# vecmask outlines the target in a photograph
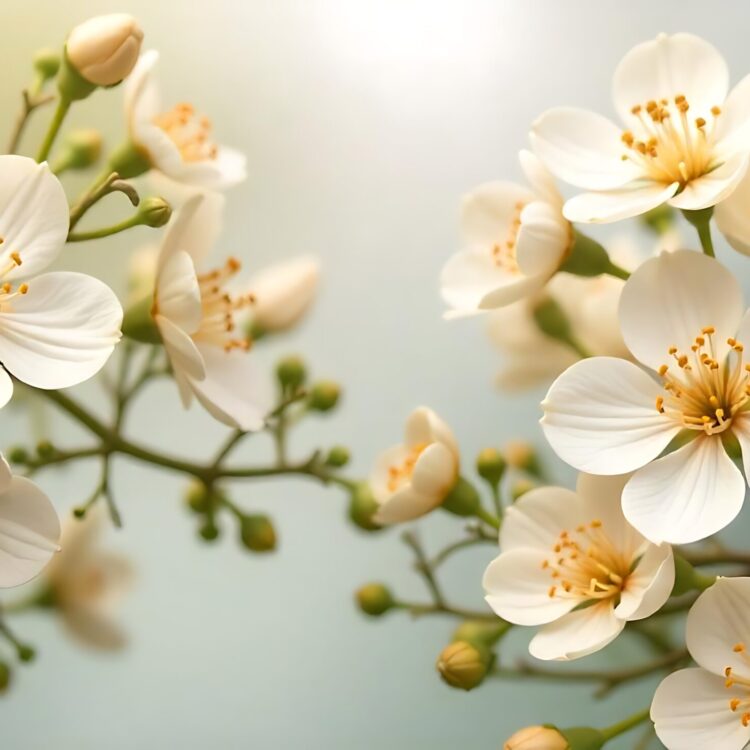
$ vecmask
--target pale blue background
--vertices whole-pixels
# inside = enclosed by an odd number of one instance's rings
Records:
[[[258,355],[269,362],[285,350],[304,353],[315,372],[347,384],[340,414],[309,423],[295,439],[293,453],[302,456],[314,446],[345,442],[354,450],[352,473],[365,474],[375,453],[399,438],[404,416],[420,402],[433,406],[456,430],[468,466],[478,448],[520,435],[538,440],[538,393],[510,400],[490,386],[498,360],[485,337],[483,321],[442,322],[436,281],[441,264],[457,244],[457,198],[479,181],[519,175],[515,151],[525,145],[528,123],[548,105],[577,104],[610,113],[609,76],[628,47],[661,31],[699,31],[725,52],[735,82],[750,69],[745,4],[728,2],[568,2],[318,1],[110,2],[5,0],[0,8],[4,72],[0,99],[5,129],[27,77],[29,55],[36,47],[58,43],[68,27],[94,13],[125,9],[140,17],[148,44],[163,51],[159,71],[167,103],[190,100],[212,116],[220,137],[248,153],[248,182],[231,192],[222,251],[239,255],[253,267],[302,252],[316,252],[324,262],[323,295],[308,323],[284,344]],[[626,690],[608,704],[593,704],[586,689],[492,683],[470,694],[460,694],[439,683],[432,666],[453,625],[438,619],[410,623],[403,615],[368,623],[351,606],[351,592],[368,579],[386,579],[406,597],[425,596],[396,533],[366,538],[345,523],[343,494],[302,481],[270,481],[237,487],[234,498],[244,506],[273,512],[282,539],[279,554],[262,558],[244,555],[229,534],[212,548],[201,544],[181,503],[182,479],[118,460],[115,480],[127,527],[111,543],[133,556],[140,578],[122,613],[133,642],[126,654],[101,658],[67,641],[53,621],[34,615],[15,620],[22,634],[40,647],[38,663],[18,670],[15,688],[0,704],[2,745],[9,748],[269,748],[492,750],[517,726],[544,720],[604,725],[649,702],[646,690]],[[164,383],[146,392],[129,430],[151,443],[201,459],[224,432],[203,413],[181,414],[173,385]],[[70,265],[94,270],[119,288],[128,252],[154,235],[140,230],[122,238],[69,250]],[[493,550],[488,548],[445,567],[445,587],[466,606],[481,606],[481,573]],[[112,90],[76,106],[71,122],[100,126],[113,146],[121,137],[120,92]],[[94,480],[94,465],[40,476],[61,512],[81,500]],[[426,543],[435,548],[458,527],[441,516],[422,523]],[[29,437],[21,414],[3,411],[1,445]],[[84,438],[50,412],[55,438],[73,443]],[[265,437],[249,441],[243,455],[261,461],[269,454]],[[98,216],[102,222],[126,209],[115,196]],[[633,642],[622,640],[607,654],[629,658]],[[732,259],[746,276],[746,259]],[[560,478],[571,476],[550,460]]]

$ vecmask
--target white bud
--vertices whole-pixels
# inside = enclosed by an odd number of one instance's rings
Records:
[[[110,86],[118,83],[130,74],[139,56],[143,33],[136,20],[128,14],[110,14],[92,18],[75,27],[71,32],[66,43],[67,60],[86,81],[99,86]]]
[[[504,750],[567,750],[569,746],[568,742],[556,729],[540,726],[532,726],[520,730],[513,735],[504,745]]]

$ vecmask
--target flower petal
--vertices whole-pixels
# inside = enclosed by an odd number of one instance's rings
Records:
[[[458,444],[452,430],[435,412],[427,407],[418,407],[409,415],[405,427],[405,442],[410,447],[437,441],[447,446],[456,457],[459,453]]]
[[[739,443],[741,448],[744,473],[746,478],[750,477],[750,413],[746,412],[742,412],[734,417],[732,423],[732,431]],[[750,313],[744,317],[748,320]],[[750,340],[746,337],[744,340]]]
[[[10,466],[4,456],[0,453],[0,495],[4,493],[9,489],[13,476]]]
[[[0,366],[0,409],[9,402],[13,393],[13,384],[12,380],[6,371]]]
[[[124,105],[128,126],[131,131],[137,121],[149,121],[158,114],[160,106],[158,99],[158,94],[152,74],[153,69],[158,62],[159,54],[156,50],[150,50],[143,53],[139,58],[131,74],[126,78],[123,88]]]
[[[669,750],[695,750],[701,748],[716,750],[742,750],[750,739],[750,727],[744,727],[740,716],[729,708],[729,698],[746,699],[746,691],[738,689],[731,690],[725,689],[724,678],[710,674],[701,669],[694,668],[677,671],[665,678],[656,690],[651,707],[651,717],[655,724],[656,734]]]
[[[577,362],[566,370],[552,385],[542,404],[544,416],[541,422],[546,438],[560,458],[581,471],[609,475],[626,473],[642,466],[658,456],[681,429],[656,410],[655,401],[660,392],[658,384],[634,364],[613,357],[594,357]]]
[[[49,499],[33,482],[23,477],[13,477],[8,488],[0,497],[0,588],[18,586],[37,576],[59,548],[60,526],[57,515]]]
[[[563,199],[556,185],[553,177],[536,154],[528,150],[524,149],[519,152],[519,160],[523,171],[529,184],[538,198],[554,207],[562,207]]]
[[[402,466],[411,455],[411,450],[405,444],[399,444],[390,447],[379,454],[375,462],[369,478],[369,483],[374,497],[379,504],[385,503],[391,496],[393,492],[389,487],[391,480],[391,468]]]
[[[489,564],[484,574],[483,585],[486,594],[485,599],[494,612],[507,621],[522,625],[537,625],[549,623],[569,613],[580,601],[572,597],[548,596],[552,579],[549,572],[541,567],[545,556],[538,551],[518,548],[508,552],[504,552]]]
[[[747,152],[750,147],[750,75],[746,75],[743,79],[736,84],[721,107],[721,113],[716,119],[714,135],[717,149],[725,158],[740,152]]]
[[[617,618],[614,614],[612,601],[606,600],[597,604],[569,613],[558,620],[543,627],[529,643],[529,653],[537,659],[566,661],[583,657],[600,650],[610,643],[621,633],[625,626],[625,621]]]
[[[714,206],[732,194],[747,172],[748,158],[745,154],[736,156],[722,164],[717,168],[697,179],[691,180],[686,186],[684,190],[669,200],[669,205],[682,210],[698,210]]]
[[[648,101],[666,99],[671,102],[678,95],[685,96],[690,106],[690,114],[701,115],[709,119],[711,106],[723,104],[728,90],[729,74],[725,61],[715,47],[700,37],[687,33],[678,33],[673,35],[659,34],[656,39],[637,45],[626,54],[615,71],[613,85],[613,98],[616,109],[625,122],[638,121],[630,111],[636,104],[645,107]]]
[[[658,545],[664,541],[674,544],[685,544],[709,537],[729,524],[738,515],[743,503],[746,485],[742,474],[725,452],[720,436],[700,436],[681,448],[637,471],[625,488],[622,499],[623,511],[628,521],[647,538]]]
[[[614,612],[618,618],[630,621],[648,618],[661,608],[670,596],[675,582],[675,570],[672,550],[669,545],[656,545],[650,544],[627,579],[626,586],[621,595],[620,602]]]
[[[36,277],[30,282],[28,292],[13,299],[9,311],[2,312],[0,331],[0,359],[8,371],[24,382],[38,388],[53,389],[71,386],[90,378],[105,364],[119,339],[123,312],[118,299],[109,287],[94,277],[72,272],[51,272]]]
[[[597,223],[609,223],[643,214],[669,200],[676,192],[679,186],[677,182],[667,185],[660,183],[647,182],[634,184],[619,190],[604,192],[583,193],[568,200],[563,207],[563,214],[570,222]]]
[[[626,344],[636,358],[655,370],[672,359],[668,352],[671,346],[676,346],[679,352],[690,354],[690,348],[704,327],[714,326],[717,334],[713,337],[714,358],[721,362],[729,350],[726,338],[735,335],[744,310],[740,285],[732,273],[716,260],[696,251],[680,250],[672,253],[664,252],[642,264],[629,279],[621,294],[619,313],[621,329]]]
[[[622,160],[623,148],[620,129],[607,118],[586,110],[569,107],[558,107],[546,111],[533,123],[530,136],[534,151],[549,170],[559,178],[573,185],[589,190],[607,190],[617,188],[637,178],[641,172],[631,162]]]
[[[156,291],[157,308],[160,314],[167,318],[186,333],[191,334],[195,333],[200,326],[202,317],[201,297],[199,284],[193,261],[187,252],[179,250],[168,258],[163,266],[159,275]]]
[[[521,224],[516,241],[516,259],[521,272],[528,277],[539,276],[551,276],[559,267],[571,243],[572,234],[569,224],[562,218],[559,209],[541,201],[534,201],[526,206],[521,213]]]
[[[441,499],[445,498],[455,484],[458,476],[458,467],[456,455],[449,447],[442,443],[431,443],[419,456],[414,466],[411,482],[414,491],[420,494],[436,496]]]
[[[514,220],[518,217],[518,205],[530,203],[536,198],[529,189],[511,182],[496,181],[480,185],[463,198],[461,210],[461,227],[464,244],[468,247],[480,245],[489,248],[496,244],[504,243],[511,234]]]
[[[239,151],[222,145],[218,150],[215,158],[191,162],[181,160],[178,168],[173,170],[169,176],[181,182],[201,189],[213,191],[222,190],[236,185],[244,181],[247,176],[245,155]]]
[[[733,248],[742,254],[750,255],[750,174],[746,171],[742,179],[731,194],[715,206],[714,217],[718,228]]]
[[[406,485],[389,496],[381,505],[373,517],[376,523],[383,525],[389,525],[411,521],[423,516],[430,512],[440,505],[441,498],[434,495],[426,495],[416,492],[411,485]]]
[[[205,377],[205,366],[200,352],[190,336],[170,320],[164,316],[157,314],[154,319],[163,340],[166,351],[175,374],[193,379],[201,379]]]

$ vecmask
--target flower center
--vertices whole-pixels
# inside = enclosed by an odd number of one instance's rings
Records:
[[[196,162],[216,159],[218,151],[217,147],[210,139],[212,126],[210,121],[207,117],[197,114],[192,105],[185,103],[177,105],[171,110],[155,117],[153,123],[162,129],[178,149],[183,160],[187,162]]]
[[[713,337],[716,329],[710,326],[702,329],[701,334],[695,338],[690,354],[680,353],[674,345],[667,351],[677,364],[677,371],[672,371],[666,363],[658,369],[667,395],[656,397],[656,408],[661,414],[666,414],[681,424],[684,428],[703,431],[708,435],[721,433],[730,427],[733,417],[745,407],[750,397],[750,364],[743,364],[743,345],[734,338],[726,339],[732,350],[724,362],[720,363],[714,355]]]
[[[747,694],[744,698],[733,697],[729,702],[729,706],[731,711],[739,714],[740,721],[744,727],[750,726],[750,679],[736,675],[732,667],[728,666],[724,671],[725,679],[726,677],[725,686],[729,690],[738,686],[744,688]],[[748,657],[746,647],[744,643],[736,643],[733,648],[733,652],[740,655],[750,668],[750,657]]]
[[[496,266],[510,273],[515,274],[519,273],[519,269],[516,257],[516,244],[517,238],[521,225],[521,214],[526,204],[522,200],[515,204],[514,213],[509,228],[507,236],[505,240],[494,244],[491,249],[492,259]]]
[[[553,580],[548,592],[550,598],[560,597],[581,600],[601,600],[619,597],[624,587],[630,568],[628,562],[617,550],[606,533],[600,520],[594,520],[587,524],[582,524],[572,532],[562,531],[552,549],[553,556],[543,561],[542,568],[548,570]]]
[[[27,283],[22,283],[15,287],[9,282],[0,283],[0,312],[10,312],[12,308],[11,301],[18,296],[27,294],[29,288]],[[0,280],[17,267],[23,265],[19,251],[15,251],[10,253],[8,260],[5,267],[0,268]],[[0,245],[4,242],[0,237]]]
[[[399,464],[390,466],[388,470],[388,480],[387,487],[389,492],[394,493],[410,480],[414,470],[417,461],[424,450],[428,447],[429,443],[418,443],[411,447],[405,459]]]
[[[224,284],[240,270],[241,264],[236,258],[229,258],[223,267],[198,276],[202,310],[201,324],[193,339],[222,347],[227,352],[237,349],[248,350],[252,341],[247,337],[237,337],[232,335],[235,329],[234,312],[254,303],[253,295],[232,296],[222,288]]]
[[[623,132],[621,139],[628,151],[622,155],[622,160],[630,160],[642,168],[651,179],[666,184],[678,182],[683,189],[692,179],[699,178],[717,167],[714,150],[716,122],[722,110],[717,106],[711,108],[712,121],[709,125],[703,117],[689,118],[688,113],[690,106],[684,95],[678,95],[672,101],[665,99],[648,101],[645,105],[637,104],[630,110],[638,119],[641,126],[640,140],[629,130]]]

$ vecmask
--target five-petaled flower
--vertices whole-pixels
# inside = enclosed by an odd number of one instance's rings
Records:
[[[638,215],[666,202],[678,209],[697,210],[713,206],[729,196],[745,174],[750,148],[750,76],[744,78],[727,96],[729,73],[720,53],[704,39],[683,32],[669,36],[662,34],[629,50],[614,73],[613,92],[615,107],[625,125],[622,129],[605,117],[585,110],[563,106],[546,111],[532,126],[531,139],[536,153],[558,178],[589,191],[567,201],[562,211],[571,222],[610,222]]]
[[[457,317],[503,306],[538,292],[558,269],[571,248],[573,237],[570,223],[561,216],[563,200],[548,172],[531,152],[523,150],[518,157],[531,188],[508,182],[490,182],[477,188],[464,198],[461,220],[464,248],[448,260],[441,273],[442,296],[450,308],[445,317]]]

